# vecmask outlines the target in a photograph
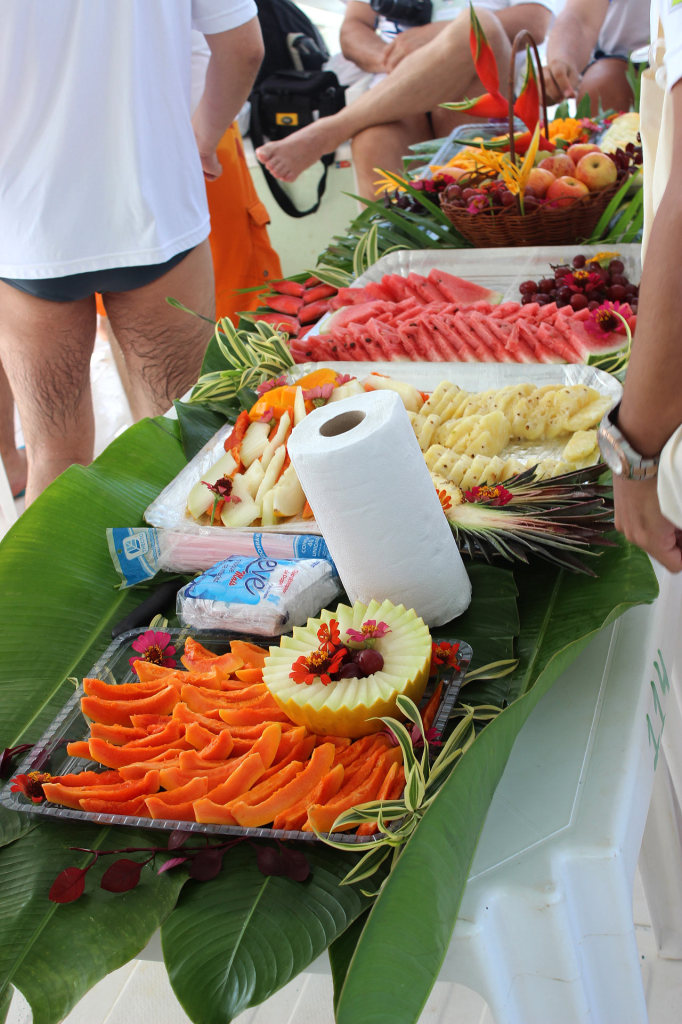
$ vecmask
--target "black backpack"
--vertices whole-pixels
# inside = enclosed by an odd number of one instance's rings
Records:
[[[332,71],[322,71],[322,66],[329,58],[329,53],[320,33],[307,16],[290,0],[256,0],[265,49],[265,55],[250,97],[251,111],[249,132],[255,149],[266,141],[281,139],[316,119],[336,112],[345,105],[345,91]],[[317,187],[317,193],[308,209],[301,210],[294,204],[284,185],[261,166],[270,190],[280,206],[290,216],[301,217],[315,212],[319,207],[326,185],[327,169],[335,157],[333,153],[322,156],[320,177]]]

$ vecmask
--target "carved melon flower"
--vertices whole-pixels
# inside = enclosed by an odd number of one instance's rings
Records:
[[[41,803],[45,798],[43,787],[44,783],[52,781],[53,776],[48,773],[44,773],[33,771],[26,774],[20,774],[14,777],[10,790],[13,792],[21,792],[34,803]]]
[[[479,502],[489,504],[496,507],[501,507],[508,504],[512,500],[513,494],[502,485],[488,486],[475,486],[465,492],[464,495],[465,501],[472,503]]]
[[[370,642],[386,635],[391,631],[387,623],[382,621],[377,624],[376,620],[371,619],[363,622],[360,630],[349,628],[346,633],[346,637],[349,642],[366,645]]]
[[[134,671],[136,660],[144,660],[165,667],[175,667],[176,662],[173,656],[176,652],[176,648],[170,642],[172,637],[169,633],[150,629],[135,639],[131,645],[133,650],[138,652],[138,656],[129,658],[129,662]]]

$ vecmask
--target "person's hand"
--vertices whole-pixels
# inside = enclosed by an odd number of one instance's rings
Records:
[[[200,153],[201,162],[205,180],[209,182],[215,181],[221,176],[223,169],[215,151],[205,153]]]
[[[682,572],[682,532],[677,530],[673,524],[662,515],[658,499],[656,478],[644,481],[625,480],[614,475],[613,482],[615,505],[615,526],[625,535],[627,539],[647,552],[661,564],[671,572]]]
[[[433,38],[436,32],[431,24],[407,29],[399,33],[387,46],[383,59],[383,66],[382,70],[388,73],[394,69],[404,58]]]
[[[554,86],[553,92],[558,100],[576,98],[581,80],[581,75],[576,67],[563,60],[554,59],[547,64],[547,74],[544,79]]]

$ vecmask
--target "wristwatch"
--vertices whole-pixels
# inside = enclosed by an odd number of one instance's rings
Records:
[[[605,414],[598,429],[598,443],[601,454],[605,462],[615,475],[628,479],[641,481],[655,478],[658,472],[659,456],[646,458],[638,453],[626,439],[616,424],[620,402],[615,407]]]

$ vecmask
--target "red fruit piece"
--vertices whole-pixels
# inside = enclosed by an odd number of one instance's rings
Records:
[[[320,319],[329,309],[329,304],[327,298],[319,301],[307,304],[301,307],[298,314],[298,320],[301,325],[312,323]]]
[[[288,315],[295,316],[298,312],[303,303],[302,298],[290,295],[275,295],[268,297],[266,301],[271,309],[277,312],[284,313]]]
[[[337,289],[332,286],[322,283],[306,290],[303,295],[303,304],[306,305],[324,299],[329,298],[337,294]]]
[[[280,294],[301,297],[304,295],[305,288],[302,283],[288,280],[282,280],[271,283],[274,291]]]

